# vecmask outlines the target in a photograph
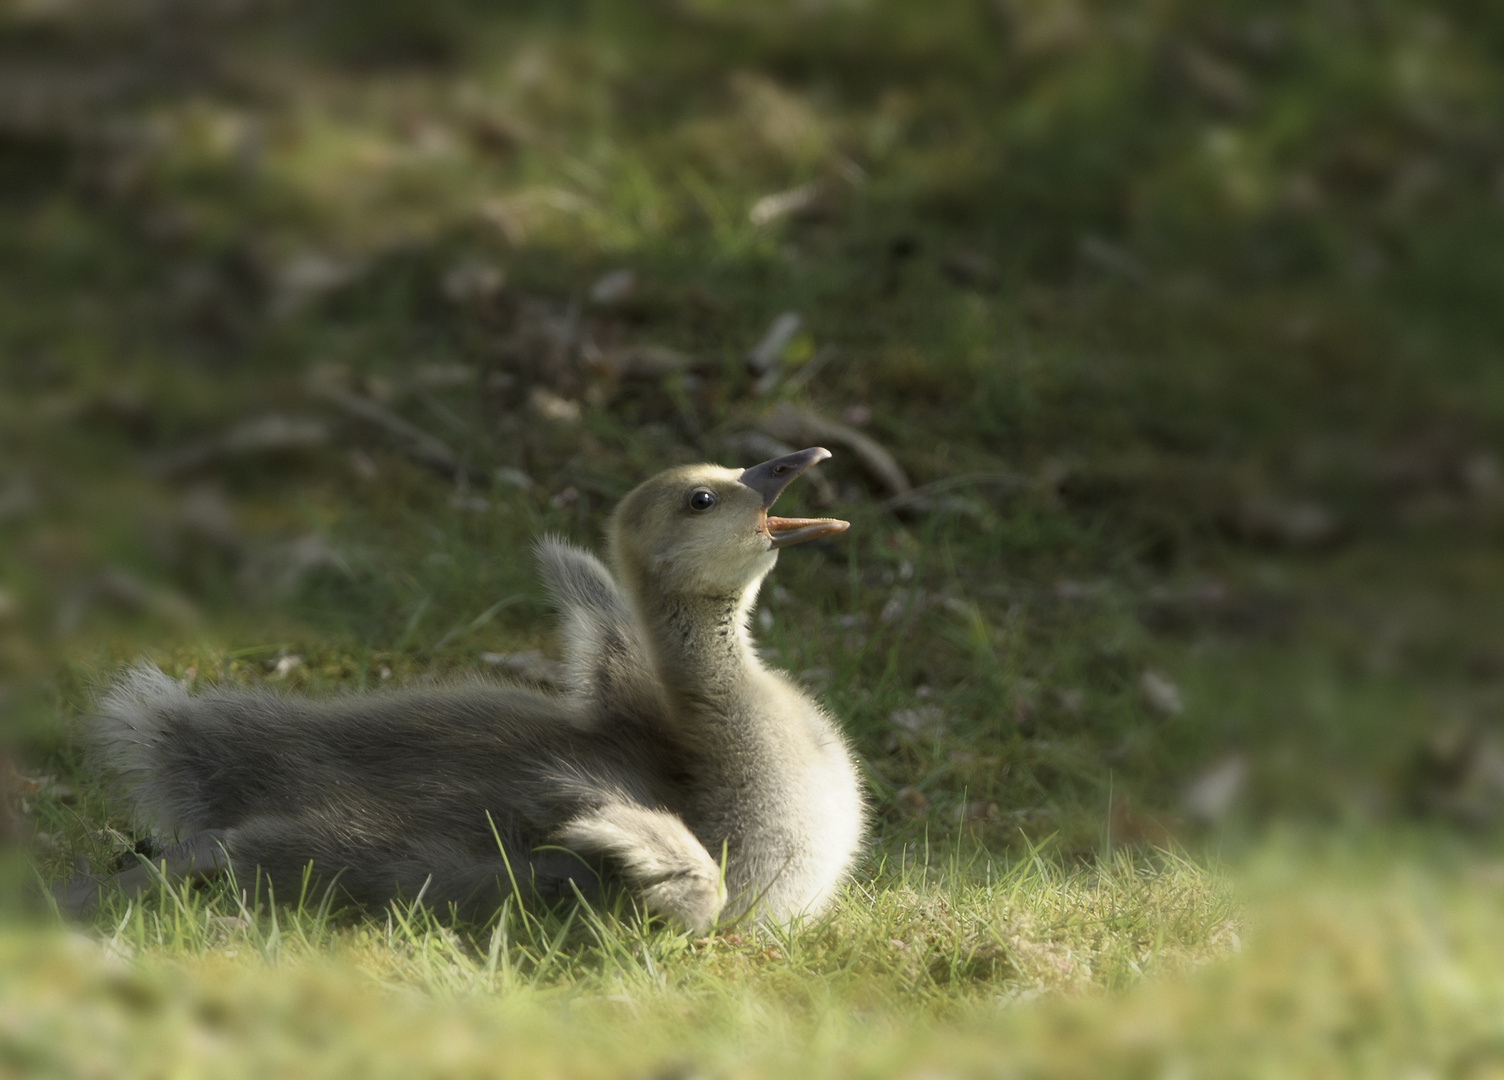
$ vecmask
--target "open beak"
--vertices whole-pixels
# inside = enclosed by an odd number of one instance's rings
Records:
[[[830,518],[807,519],[767,516],[766,526],[772,542],[771,549],[777,549],[845,531],[851,526],[848,521]]]
[[[783,490],[795,479],[815,464],[832,456],[827,449],[815,447],[768,461],[745,469],[738,480],[762,495],[764,511],[771,507]],[[848,521],[830,518],[803,519],[769,516],[765,516],[765,528],[771,540],[771,548],[778,549],[844,531],[850,527]]]

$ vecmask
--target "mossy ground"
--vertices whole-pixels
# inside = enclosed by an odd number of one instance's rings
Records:
[[[784,403],[846,425],[885,446],[920,491],[907,502],[848,445],[786,499],[854,522],[842,538],[783,554],[756,628],[770,659],[813,685],[853,736],[871,788],[874,844],[835,914],[799,932],[687,941],[619,914],[523,915],[483,928],[240,908],[231,889],[159,897],[97,919],[88,945],[32,929],[7,933],[0,1066],[18,1074],[293,1069],[676,1075],[1233,1072],[1490,1074],[1500,1068],[1498,821],[1504,809],[1504,508],[1503,20],[1469,3],[1119,5],[1035,0],[771,3],[93,3],[9,3],[0,33],[0,669],[34,862],[46,877],[125,856],[134,834],[80,771],[70,727],[102,680],[144,654],[188,681],[272,682],[315,693],[491,669],[482,656],[554,647],[527,547],[547,530],[593,545],[614,499],[663,464],[754,461]],[[765,380],[742,359],[783,311],[803,319]]]

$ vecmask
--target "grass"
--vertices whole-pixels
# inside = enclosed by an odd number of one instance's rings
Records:
[[[1156,1076],[1171,1071],[1230,1076],[1392,1075],[1403,1068],[1436,1075],[1492,1076],[1500,1040],[1500,866],[1421,841],[1399,858],[1372,842],[1283,836],[1241,872],[1236,906],[1223,877],[1179,860],[1125,858],[1074,874],[1039,856],[980,881],[962,865],[879,874],[822,923],[775,934],[734,934],[693,941],[595,913],[533,919],[510,911],[492,931],[474,936],[415,912],[338,929],[306,911],[219,916],[217,900],[167,895],[164,905],[126,910],[101,938],[6,931],[5,1060],[19,1075],[342,1074],[865,1076],[961,1075]]]
[[[1011,865],[954,858],[942,865],[916,864],[910,851],[899,866],[871,866],[841,914],[768,931],[733,926],[702,940],[671,933],[638,917],[626,903],[606,912],[572,906],[544,913],[509,906],[485,925],[464,925],[420,905],[395,909],[376,919],[334,918],[315,896],[290,906],[261,903],[227,883],[209,892],[161,885],[153,903],[117,902],[99,917],[109,951],[126,957],[152,951],[191,959],[224,952],[254,956],[276,965],[332,957],[349,960],[383,984],[420,986],[442,996],[551,991],[568,998],[672,992],[697,1001],[734,993],[751,968],[795,997],[814,990],[876,1014],[957,1013],[977,1004],[1054,989],[1121,986],[1146,969],[1177,968],[1218,954],[1234,935],[1230,897],[1211,874],[1183,860],[1122,855],[1089,870],[1067,871],[1041,852]]]
[[[73,726],[102,681],[143,654],[188,683],[269,683],[316,694],[489,670],[483,655],[553,649],[550,616],[525,552],[547,530],[593,545],[614,499],[668,462],[745,461],[779,403],[847,423],[888,449],[927,499],[904,506],[847,444],[787,504],[852,520],[839,541],[785,553],[758,614],[758,642],[838,714],[861,755],[876,822],[869,852],[836,912],[813,926],[688,940],[615,912],[510,912],[481,927],[403,911],[359,920],[241,902],[233,888],[164,893],[67,932],[15,916],[0,932],[0,1071],[34,1074],[403,1071],[584,1075],[1491,1075],[1499,1069],[1499,833],[1504,397],[1499,375],[1501,20],[1469,3],[1119,5],[1104,2],[524,3],[102,4],[0,6],[0,682],[14,837],[43,879],[130,858],[136,834],[80,768]],[[742,362],[773,318],[792,309],[803,321],[766,386]],[[596,288],[620,270],[635,282],[613,298]]]

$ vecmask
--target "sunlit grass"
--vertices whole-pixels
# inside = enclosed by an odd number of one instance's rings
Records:
[[[483,1075],[640,1075],[656,1069],[715,1076],[909,1076],[921,1069],[1059,1076],[1157,1076],[1176,1069],[1223,1076],[1392,1075],[1396,1068],[1485,1076],[1499,1061],[1504,983],[1504,876],[1491,861],[1356,834],[1340,841],[1291,838],[1268,844],[1236,870],[1208,871],[1169,857],[1120,859],[1071,871],[1040,857],[985,870],[975,863],[883,868],[852,890],[827,919],[782,933],[743,930],[695,941],[618,913],[525,914],[512,909],[490,928],[456,928],[414,910],[347,924],[307,909],[241,910],[222,893],[166,893],[113,913],[96,936],[8,928],[0,937],[1,1054],[14,1066],[88,1076],[108,1060],[114,1076],[284,1067],[301,1076],[361,1067],[439,1076],[457,1068]]]
[[[1238,917],[1222,876],[1173,855],[1117,855],[1099,864],[1068,869],[1047,852],[1034,851],[1010,863],[999,862],[973,846],[965,856],[951,845],[948,858],[914,846],[870,861],[837,910],[780,929],[733,925],[697,941],[639,917],[625,896],[604,912],[580,904],[545,913],[509,905],[485,925],[465,925],[419,904],[361,916],[330,914],[327,896],[284,897],[274,905],[250,883],[221,882],[210,889],[160,883],[156,894],[137,902],[111,896],[94,923],[111,953],[170,961],[231,951],[274,963],[334,956],[351,962],[381,982],[423,987],[446,995],[551,988],[572,993],[603,993],[611,987],[645,990],[671,985],[691,997],[712,992],[721,979],[756,968],[772,984],[810,974],[830,991],[882,1010],[917,1008],[939,1013],[977,1001],[1122,985],[1148,972],[1199,962],[1228,948]]]

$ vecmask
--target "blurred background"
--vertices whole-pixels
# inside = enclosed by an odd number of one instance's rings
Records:
[[[765,656],[817,689],[854,737],[873,794],[877,856],[927,836],[973,836],[1000,853],[1049,840],[1068,859],[1117,846],[1220,843],[1273,821],[1423,823],[1455,835],[1498,836],[1504,803],[1504,13],[1475,0],[1137,3],[1073,0],[821,0],[484,3],[479,0],[6,0],[0,21],[0,699],[5,714],[5,826],[54,875],[81,853],[99,862],[129,852],[134,836],[80,771],[72,727],[102,682],[142,656],[192,684],[265,682],[319,693],[481,671],[546,683],[555,677],[553,628],[531,564],[530,541],[548,530],[594,546],[614,500],[662,466],[701,459],[742,466],[807,444],[836,454],[779,505],[850,518],[846,536],[784,554],[754,622]]]

